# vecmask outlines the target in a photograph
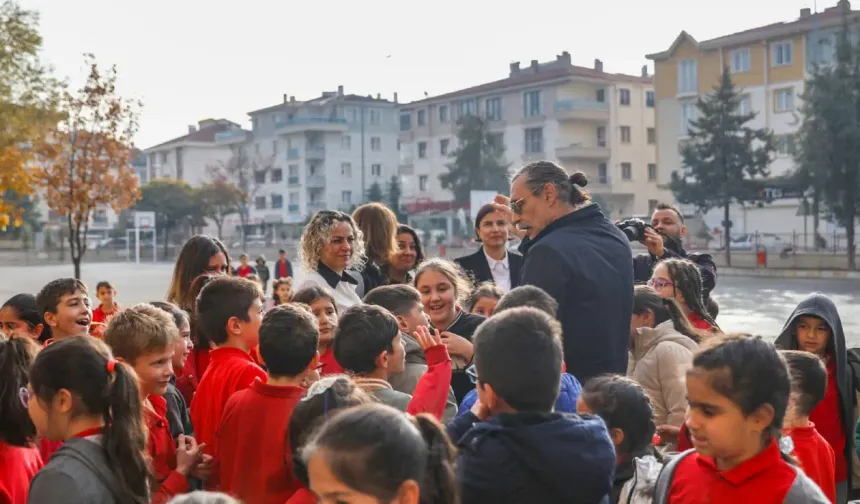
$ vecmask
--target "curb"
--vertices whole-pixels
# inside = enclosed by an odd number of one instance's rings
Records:
[[[753,268],[721,267],[717,266],[717,275],[728,276],[756,277],[773,278],[808,279],[828,279],[851,280],[860,280],[860,271],[826,270],[808,270]]]

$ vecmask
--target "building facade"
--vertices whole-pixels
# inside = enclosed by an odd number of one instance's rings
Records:
[[[505,157],[512,171],[534,160],[550,160],[558,163],[570,172],[583,171],[589,178],[587,189],[613,217],[645,214],[669,193],[658,184],[660,170],[656,162],[653,83],[645,68],[641,77],[606,73],[600,60],[595,60],[593,68],[573,66],[568,52],[564,52],[553,61],[542,64],[535,60],[527,67],[512,63],[508,78],[399,106],[400,173],[404,182],[404,200],[406,207],[437,206],[433,203],[451,201],[452,194],[441,187],[439,176],[447,171],[446,165],[457,146],[457,119],[466,114],[476,114],[486,118],[491,132],[505,148]]]
[[[228,159],[231,153],[229,146],[216,142],[216,137],[223,133],[239,132],[245,134],[236,123],[223,119],[205,119],[187,128],[189,133],[143,150],[146,161],[146,168],[141,179],[142,184],[157,178],[171,178],[185,181],[192,186],[199,186],[211,180],[208,174],[209,169]]]

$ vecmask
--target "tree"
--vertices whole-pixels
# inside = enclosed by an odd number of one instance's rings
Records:
[[[141,188],[141,198],[135,206],[135,210],[156,212],[156,227],[164,230],[163,251],[163,258],[167,261],[168,253],[168,237],[170,232],[183,222],[190,222],[194,215],[201,212],[196,208],[199,202],[195,197],[194,190],[184,181],[166,178],[153,180]]]
[[[757,199],[762,178],[769,176],[768,168],[774,149],[773,133],[763,129],[754,129],[744,125],[757,114],[740,114],[738,110],[741,98],[731,79],[727,67],[712,94],[697,100],[698,119],[690,122],[688,141],[681,145],[680,151],[683,161],[683,169],[672,174],[671,188],[679,203],[693,204],[701,211],[722,207],[724,215],[725,252],[727,265],[731,266],[730,230],[731,226],[729,211],[732,202],[743,204]]]
[[[824,206],[827,214],[846,230],[849,269],[856,269],[855,224],[860,209],[860,114],[860,46],[852,45],[851,36],[846,17],[843,12],[843,26],[836,45],[836,56],[834,65],[816,68],[806,84],[802,107],[803,121],[799,133],[799,151],[796,156],[799,167],[799,176],[808,183],[813,192],[812,213],[817,214],[819,200]],[[820,241],[816,232],[816,245]]]
[[[506,193],[508,189],[508,169],[510,165],[504,161],[504,146],[488,130],[487,124],[482,118],[471,115],[461,116],[457,123],[458,127],[457,135],[459,146],[451,153],[452,163],[446,165],[448,172],[440,175],[441,188],[450,190],[454,196],[454,201],[461,206],[469,205],[472,190],[491,190]]]
[[[244,196],[239,206],[239,215],[242,229],[241,238],[243,250],[247,248],[246,243],[247,229],[250,218],[251,209],[256,206],[256,197],[260,195],[266,179],[274,164],[274,156],[259,156],[251,157],[245,152],[244,147],[237,148],[229,159],[207,167],[209,174],[210,181],[222,181],[230,183],[239,189]]]
[[[50,70],[39,61],[38,54],[42,44],[42,39],[38,31],[38,14],[34,11],[24,10],[11,0],[0,0],[0,195],[11,191],[19,197],[25,197],[33,193],[33,177],[26,165],[32,158],[32,143],[44,137],[48,129],[57,118],[55,112],[60,82],[50,76]],[[0,229],[10,223],[18,224],[22,223],[20,209],[13,200],[2,198],[0,202]]]
[[[402,195],[402,188],[400,179],[397,175],[393,175],[390,180],[387,187],[388,195],[388,205],[396,215],[399,222],[406,223],[406,217],[402,212],[400,199]]]
[[[224,222],[227,216],[240,213],[242,205],[247,198],[244,192],[234,185],[224,180],[214,180],[198,188],[197,194],[201,204],[203,216],[210,219],[215,223],[219,240],[223,239],[222,235]]]
[[[117,71],[114,65],[104,72],[99,67],[93,55],[86,55],[88,75],[82,87],[74,92],[63,91],[59,105],[63,118],[43,141],[34,146],[36,168],[35,177],[38,184],[45,189],[45,197],[49,208],[65,218],[70,252],[76,278],[80,278],[80,263],[86,251],[86,238],[93,213],[98,209],[110,207],[117,212],[134,204],[140,196],[137,176],[131,165],[132,139],[137,129],[140,103],[119,96],[116,91]]]
[[[381,186],[378,182],[374,182],[368,189],[365,199],[370,202],[382,202],[384,198]]]

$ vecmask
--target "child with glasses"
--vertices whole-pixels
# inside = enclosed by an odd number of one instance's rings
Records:
[[[719,330],[719,327],[707,309],[703,294],[703,285],[701,272],[696,264],[686,259],[667,259],[658,263],[654,269],[648,285],[658,292],[661,297],[675,299],[682,307],[687,317],[695,328],[703,330]]]

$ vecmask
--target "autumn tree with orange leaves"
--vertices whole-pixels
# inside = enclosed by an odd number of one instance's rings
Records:
[[[72,92],[64,91],[60,101],[60,110],[64,118],[45,140],[34,148],[36,164],[34,175],[37,182],[46,191],[44,196],[49,208],[64,218],[68,231],[67,236],[76,279],[80,277],[80,263],[86,251],[86,238],[92,216],[97,209],[109,207],[118,212],[133,205],[140,197],[138,177],[131,165],[132,139],[138,128],[140,102],[120,97],[116,90],[117,73],[115,65],[102,72],[93,55],[86,55],[87,80],[79,90]]]

